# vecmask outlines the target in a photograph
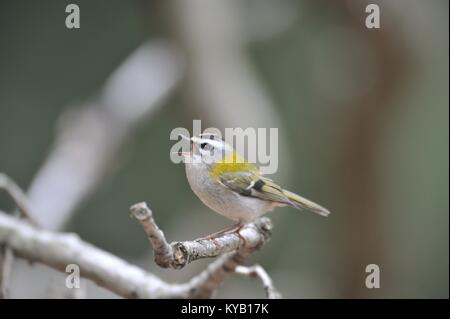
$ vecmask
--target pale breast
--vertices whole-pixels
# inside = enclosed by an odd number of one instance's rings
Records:
[[[240,195],[234,192],[217,182],[211,179],[208,175],[208,171],[205,167],[201,167],[202,164],[186,164],[186,172],[188,181],[194,193],[200,198],[203,203],[211,209],[224,216],[235,221],[247,222],[256,219],[270,210],[275,206],[273,203],[250,197]]]

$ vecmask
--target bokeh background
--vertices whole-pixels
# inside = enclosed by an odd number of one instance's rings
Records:
[[[77,232],[83,239],[155,273],[169,281],[185,281],[202,270],[210,261],[195,262],[181,271],[159,269],[152,261],[152,252],[138,223],[128,216],[129,205],[146,200],[169,240],[190,240],[230,225],[229,221],[205,208],[190,190],[182,165],[174,165],[169,159],[171,129],[181,126],[192,130],[192,119],[202,119],[202,127],[278,127],[280,131],[280,168],[273,178],[289,188],[328,207],[333,213],[327,218],[286,208],[270,213],[274,228],[272,240],[248,262],[263,264],[285,298],[449,298],[449,200],[448,141],[449,90],[448,1],[369,1],[381,7],[381,29],[368,29],[364,26],[366,1],[323,1],[266,0],[74,1],[81,9],[81,29],[70,30],[65,27],[67,1],[6,1],[0,4],[0,169],[29,191],[30,197],[40,215],[35,217],[48,228]],[[13,274],[11,298],[63,297],[64,278],[46,267],[17,260]],[[231,276],[218,292],[217,297],[250,298],[265,296],[258,281]],[[366,264],[376,263],[381,268],[381,289],[367,289],[364,285]],[[90,298],[117,297],[85,280],[83,296]],[[0,209],[12,212],[14,207],[5,194],[0,194]]]

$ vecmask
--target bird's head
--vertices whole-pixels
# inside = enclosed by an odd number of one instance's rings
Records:
[[[234,149],[234,148],[224,141],[217,135],[213,134],[199,134],[201,135],[190,138],[182,136],[185,139],[190,141],[190,152],[183,153],[186,159],[189,158],[189,160],[184,162],[189,165],[192,164],[199,168],[201,167],[207,169],[212,177],[220,177],[220,175],[227,172],[244,171],[253,171],[258,170],[253,165],[245,161]]]
[[[195,164],[201,164],[212,165],[219,162],[223,161],[227,156],[234,153],[234,149],[217,135],[213,134],[202,134],[190,138],[180,135],[184,139],[190,141],[190,151],[181,154],[186,158],[190,158],[190,161],[185,161]]]

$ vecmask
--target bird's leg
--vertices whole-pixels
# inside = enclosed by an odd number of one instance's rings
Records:
[[[210,240],[218,237],[221,235],[230,234],[236,232],[237,232],[243,227],[244,223],[243,224],[240,220],[238,223],[225,228],[219,231],[213,233],[201,238],[196,239],[195,241],[204,240]]]

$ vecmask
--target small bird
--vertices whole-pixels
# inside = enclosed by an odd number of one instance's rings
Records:
[[[306,209],[326,217],[330,213],[327,209],[309,200],[282,188],[270,179],[262,176],[257,166],[244,160],[232,147],[216,135],[212,134],[203,134],[190,138],[181,135],[182,139],[190,140],[190,151],[181,153],[184,158],[186,174],[191,188],[204,204],[214,211],[238,223],[232,227],[237,227],[254,220],[272,210],[276,207],[289,206],[299,209]]]

